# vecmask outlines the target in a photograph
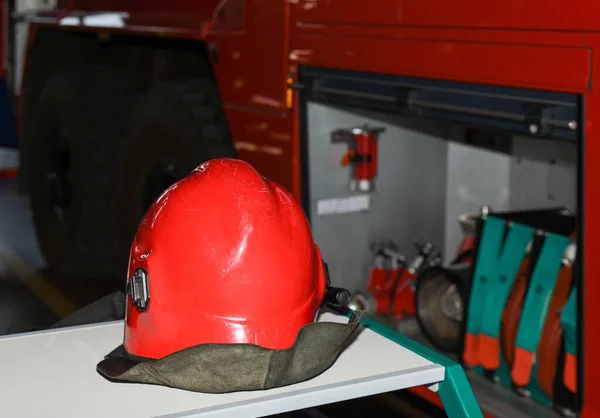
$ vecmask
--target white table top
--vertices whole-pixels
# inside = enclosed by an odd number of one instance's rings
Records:
[[[368,329],[363,329],[330,369],[312,380],[282,388],[263,391],[243,392],[220,395],[195,393],[158,386],[108,382],[96,372],[96,364],[109,352],[122,342],[123,322],[118,322],[9,336],[0,338],[0,417],[38,418],[101,417],[173,417],[252,418],[296,410],[415,386],[432,384],[443,380],[445,369]],[[347,318],[336,314],[324,313],[319,320],[346,322]]]

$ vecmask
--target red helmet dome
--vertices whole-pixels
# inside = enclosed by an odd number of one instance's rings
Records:
[[[284,188],[262,176],[248,163],[234,159],[216,159],[202,164],[187,177],[167,189],[153,205],[142,220],[131,248],[128,275],[128,292],[124,346],[129,355],[156,359],[198,344],[216,343],[220,344],[247,343],[271,349],[285,349],[293,344],[300,328],[314,320],[326,292],[326,277],[320,253],[313,240],[309,224],[301,206]]]

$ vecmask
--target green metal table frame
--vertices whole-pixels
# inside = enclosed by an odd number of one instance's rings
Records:
[[[430,348],[423,345],[371,318],[368,317],[361,320],[361,325],[406,348],[416,353],[430,361],[445,368],[445,377],[443,381],[438,382],[438,392],[445,410],[449,418],[483,418],[483,414],[472,390],[471,386],[461,365],[454,361]],[[351,315],[351,312],[346,312],[347,316]]]

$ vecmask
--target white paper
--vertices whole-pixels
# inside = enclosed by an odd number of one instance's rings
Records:
[[[324,199],[317,201],[317,216],[339,214],[343,214],[367,211],[370,209],[370,195],[366,194],[362,194],[360,195],[352,196],[341,198]]]

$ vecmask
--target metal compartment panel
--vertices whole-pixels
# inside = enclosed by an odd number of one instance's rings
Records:
[[[298,22],[307,23],[385,26],[390,25],[452,27],[458,28],[534,29],[587,31],[600,29],[600,23],[597,18],[600,13],[600,3],[586,0],[575,0],[566,5],[563,1],[523,0],[489,0],[485,2],[474,0],[462,0],[450,2],[435,0],[379,0],[374,4],[358,0],[298,0]]]
[[[431,241],[440,249],[444,241],[447,142],[438,136],[424,134],[414,130],[382,122],[374,118],[310,102],[308,107],[309,209],[311,224],[316,241],[329,265],[333,284],[344,285],[350,290],[356,290],[364,286],[367,275],[367,268],[372,260],[368,245],[369,240],[383,236],[393,239],[404,254],[413,256],[413,241],[420,239]],[[375,126],[386,125],[387,131],[381,135],[379,146],[379,174],[376,180],[377,190],[370,194],[370,208],[366,211],[318,216],[317,207],[321,200],[354,196],[349,187],[351,169],[340,166],[340,159],[347,150],[347,145],[330,143],[330,132],[339,128],[350,128],[365,123]]]

